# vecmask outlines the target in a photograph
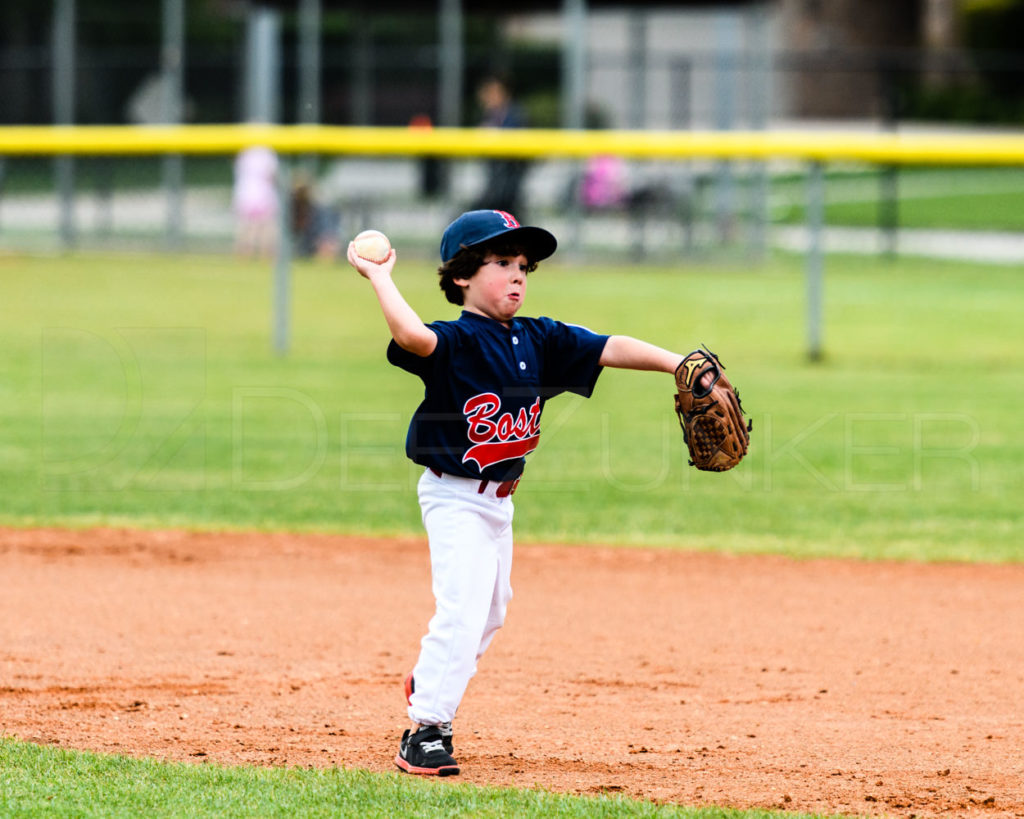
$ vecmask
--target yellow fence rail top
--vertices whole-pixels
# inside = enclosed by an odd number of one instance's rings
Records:
[[[265,145],[282,153],[379,156],[398,155],[469,157],[578,158],[609,153],[636,159],[801,159],[811,161],[860,161],[889,164],[996,165],[1024,165],[1024,133],[1000,135],[965,133],[910,134],[881,132],[733,131],[507,130],[468,128],[374,127],[306,125],[280,126],[230,125],[178,126],[0,126],[0,156],[203,154],[233,154],[251,145]]]

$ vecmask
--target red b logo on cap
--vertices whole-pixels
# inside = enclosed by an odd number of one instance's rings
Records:
[[[507,212],[498,210],[493,211],[501,217],[506,227],[510,229],[519,228],[520,225],[514,216]]]

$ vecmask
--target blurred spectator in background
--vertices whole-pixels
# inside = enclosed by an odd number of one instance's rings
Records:
[[[234,167],[233,205],[236,219],[236,251],[239,255],[269,257],[275,253],[278,233],[279,203],[277,188],[278,159],[276,153],[268,147],[254,146],[244,150],[236,156]]]
[[[528,169],[528,163],[524,160],[500,158],[489,160],[486,166],[486,177],[483,190],[470,208],[504,210],[514,215],[522,222],[525,218],[523,214],[522,187],[524,178]],[[478,86],[477,97],[484,114],[480,126],[486,128],[499,128],[508,129],[523,128],[527,126],[526,117],[521,107],[513,101],[508,83],[498,76],[489,76]]]
[[[293,186],[291,204],[291,226],[295,256],[306,258],[334,259],[338,257],[340,245],[340,214],[334,209],[318,201],[312,183],[308,178],[300,177]]]
[[[674,191],[668,181],[660,177],[653,181],[632,179],[627,164],[621,157],[612,155],[598,155],[588,159],[581,174],[571,179],[566,194],[565,205],[570,206],[578,201],[588,213],[616,211],[642,216],[657,213],[669,213],[689,206],[688,198]]]
[[[586,163],[579,193],[581,202],[586,210],[602,210],[620,207],[627,199],[627,174],[625,164],[621,157],[610,155],[600,155],[589,158]]]
[[[426,199],[431,199],[441,195],[445,184],[445,170],[440,158],[433,155],[424,155],[420,161],[420,178],[419,183],[420,195]],[[429,115],[421,113],[413,116],[409,124],[410,129],[428,132],[434,127]]]

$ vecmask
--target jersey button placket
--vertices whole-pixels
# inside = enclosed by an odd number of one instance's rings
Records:
[[[518,360],[518,364],[520,371],[525,371],[527,367],[526,362],[522,360]],[[519,338],[515,335],[511,335],[511,341],[513,346],[519,346]]]

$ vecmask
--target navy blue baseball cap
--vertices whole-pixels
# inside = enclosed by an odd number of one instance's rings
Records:
[[[475,246],[499,237],[522,244],[531,262],[536,262],[551,256],[557,248],[557,241],[551,233],[539,227],[521,226],[514,216],[504,211],[494,210],[473,210],[462,214],[446,228],[441,239],[440,252],[442,262],[447,264],[461,249]]]

